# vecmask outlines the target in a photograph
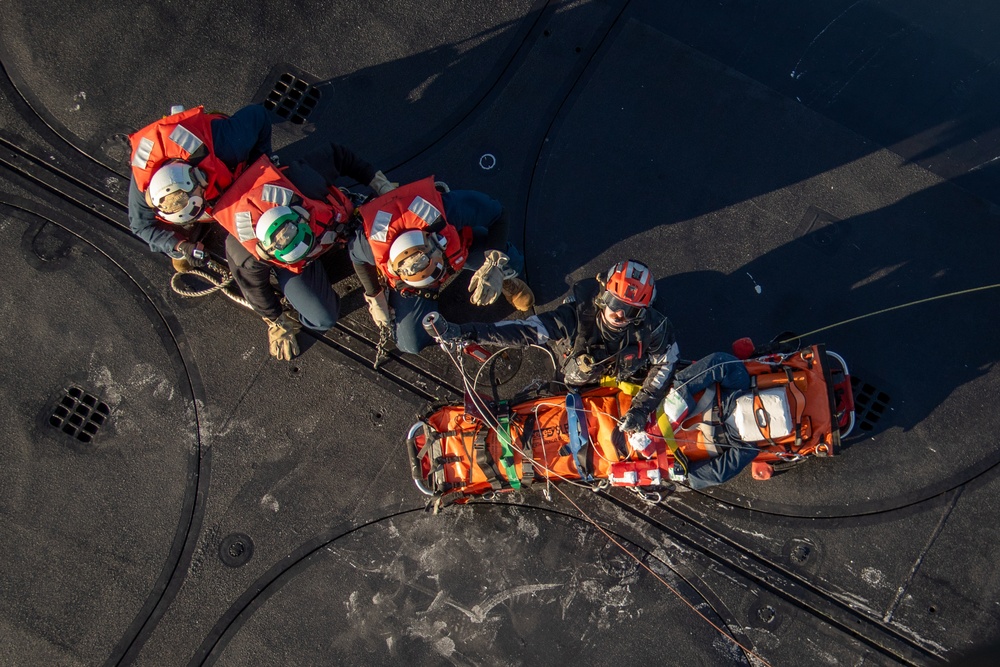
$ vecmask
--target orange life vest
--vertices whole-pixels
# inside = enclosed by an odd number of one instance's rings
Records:
[[[331,187],[325,200],[311,199],[302,194],[266,156],[262,156],[243,172],[216,203],[212,217],[238,239],[245,248],[257,259],[300,274],[309,263],[332,248],[345,246],[353,227],[352,218],[355,209],[349,198],[336,187]],[[255,227],[264,212],[276,206],[289,206],[304,211],[316,241],[310,253],[297,262],[290,264],[278,261],[259,251]]]
[[[227,117],[222,114],[206,114],[201,106],[162,118],[129,136],[132,148],[131,161],[132,172],[138,189],[142,192],[146,192],[155,171],[171,158],[183,160],[203,171],[207,182],[205,200],[213,200],[233,182],[236,174],[215,155],[211,127],[211,121]]]
[[[458,230],[446,220],[441,194],[434,185],[434,176],[430,177],[402,186],[359,207],[366,237],[371,247],[377,268],[387,281],[388,286],[405,294],[414,293],[433,292],[441,287],[448,278],[462,269],[467,259],[472,242],[472,228]],[[402,233],[413,230],[426,230],[430,228],[438,236],[444,249],[446,268],[445,274],[436,284],[423,288],[412,288],[394,274],[389,264],[389,251],[394,240]]]

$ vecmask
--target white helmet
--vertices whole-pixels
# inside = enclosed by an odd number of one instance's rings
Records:
[[[197,220],[203,213],[207,204],[204,196],[207,183],[203,173],[198,169],[181,160],[171,160],[164,164],[153,174],[146,192],[147,202],[158,211],[160,217],[169,222],[176,224],[186,224]],[[163,209],[169,209],[169,213]]]
[[[283,263],[293,264],[303,259],[314,248],[315,236],[309,225],[307,212],[301,207],[276,206],[263,213],[255,226],[255,233],[259,243],[259,250],[263,249],[264,253]]]
[[[409,230],[399,235],[390,246],[389,255],[389,269],[404,282],[413,287],[428,287],[442,279],[447,271],[441,244],[432,235],[420,230]]]

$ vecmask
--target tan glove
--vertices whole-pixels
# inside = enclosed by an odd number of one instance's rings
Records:
[[[300,348],[296,339],[296,335],[301,329],[301,324],[286,312],[274,320],[263,318],[268,325],[269,351],[272,356],[279,360],[289,361],[300,353]]]
[[[376,325],[380,327],[390,327],[393,319],[393,313],[387,301],[386,291],[384,289],[375,296],[364,295],[371,316]]]
[[[469,301],[474,305],[483,306],[494,303],[499,297],[502,292],[505,275],[505,268],[509,260],[508,256],[498,250],[491,250],[486,253],[486,259],[483,265],[475,272],[470,281],[469,290],[472,294]]]
[[[395,182],[390,182],[382,171],[377,171],[369,185],[379,196],[383,195],[399,187],[399,184]]]

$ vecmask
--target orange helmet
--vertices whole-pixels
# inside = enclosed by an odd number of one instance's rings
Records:
[[[642,318],[645,308],[649,307],[655,297],[655,282],[649,268],[643,263],[633,260],[616,263],[604,276],[597,276],[603,287],[597,298],[597,304],[616,313],[620,313],[623,320],[630,321]]]

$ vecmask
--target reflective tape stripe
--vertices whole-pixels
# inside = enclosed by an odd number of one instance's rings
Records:
[[[551,338],[545,326],[535,314],[525,320],[505,320],[494,323],[497,329],[506,326],[519,326],[534,329],[537,337],[537,344],[543,345]]]
[[[626,262],[624,269],[627,278],[639,280],[640,284],[644,285],[648,284],[650,273],[646,267],[630,260]],[[634,275],[638,272],[638,276]]]
[[[373,222],[370,237],[373,240],[379,242],[386,242],[388,229],[392,219],[391,213],[380,210],[376,215]]]
[[[132,161],[132,166],[141,169],[146,169],[154,143],[150,138],[142,138],[139,143]]]
[[[246,242],[255,239],[254,224],[252,214],[248,211],[240,211],[235,214],[234,219],[237,236],[241,242]]]
[[[287,188],[271,184],[265,184],[262,189],[261,199],[266,202],[272,203],[278,206],[289,206],[294,195],[293,191]]]
[[[434,224],[441,216],[440,211],[427,200],[417,195],[411,203],[408,210],[424,221],[428,226]]]
[[[296,262],[304,257],[307,253],[309,249],[309,245],[304,243],[299,243],[296,248],[285,253],[283,257],[283,261],[290,264]]]
[[[662,364],[656,374],[651,378],[647,377],[644,384],[648,384],[651,388],[656,389],[662,388],[670,377],[673,372],[675,363],[677,358],[676,353],[670,354],[677,346],[674,344],[668,353],[666,362],[660,362]],[[656,365],[658,362],[653,361]]]
[[[202,140],[197,137],[183,126],[177,125],[168,138],[190,155],[195,153],[203,144]]]
[[[672,342],[670,346],[660,355],[651,355],[651,362],[655,364],[664,363],[674,363],[678,361],[679,357],[679,347],[676,342]]]

